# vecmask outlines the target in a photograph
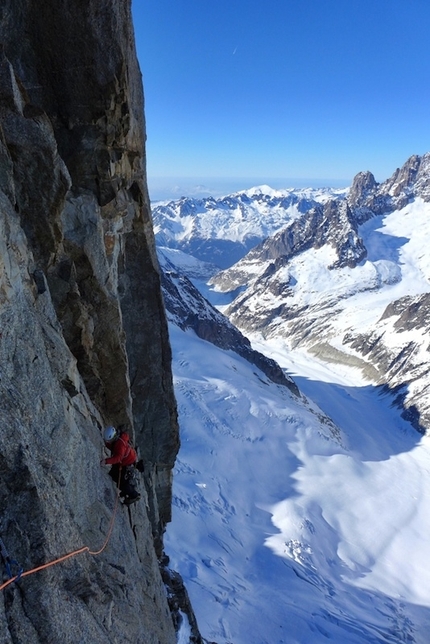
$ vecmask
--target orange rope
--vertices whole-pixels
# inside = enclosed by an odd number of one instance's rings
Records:
[[[65,560],[83,552],[88,551],[89,553],[89,548],[86,546],[67,554],[53,561],[27,571],[20,574],[16,575],[0,586],[0,590],[2,590],[15,581],[19,578],[24,577],[39,571],[57,564]]]
[[[117,510],[119,503],[120,492],[119,487],[119,478],[118,483],[118,488],[117,492],[115,505],[111,520],[110,525],[107,536],[103,545],[100,550],[96,551],[92,551],[88,549],[88,553],[91,555],[96,556],[102,553],[106,547],[109,541],[114,525],[115,518]]]
[[[97,551],[91,551],[88,546],[84,546],[78,549],[52,561],[16,575],[2,584],[0,587],[0,591],[22,577],[25,577],[47,568],[51,567],[79,554],[86,552],[91,555],[96,556],[102,553],[106,547],[110,539],[114,526],[115,518],[119,503],[120,491],[121,467],[120,470],[117,486],[117,492],[115,505],[106,539],[102,547]]]

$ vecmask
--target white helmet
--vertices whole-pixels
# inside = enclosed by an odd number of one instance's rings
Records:
[[[113,441],[118,437],[118,433],[114,426],[109,426],[104,430],[103,435],[104,441],[109,443]]]

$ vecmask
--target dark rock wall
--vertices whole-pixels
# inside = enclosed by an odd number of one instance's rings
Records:
[[[0,628],[5,627],[4,642],[174,642],[175,638],[157,560],[162,550],[162,532],[170,516],[171,472],[179,444],[176,410],[170,365],[171,357],[146,184],[142,81],[135,53],[129,0],[0,0],[0,435],[1,489],[0,535],[25,570],[82,545],[100,544],[106,533],[113,506],[113,485],[99,464],[102,454],[100,430],[107,423],[128,425],[146,462],[141,503],[128,510],[120,506],[109,546],[97,559],[85,555],[20,581],[20,586],[6,589],[0,600]]]

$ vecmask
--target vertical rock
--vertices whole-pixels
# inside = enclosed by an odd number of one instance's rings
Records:
[[[84,557],[26,579],[24,592],[8,587],[0,617],[8,630],[5,641],[117,642],[170,644],[176,641],[156,557],[161,554],[163,527],[170,517],[171,472],[179,443],[170,361],[171,357],[146,183],[142,81],[135,53],[130,0],[3,0],[0,17],[0,326],[1,388],[0,415],[0,481],[5,494],[0,507],[0,533],[26,570],[84,544],[100,543],[106,533],[112,513],[112,483],[99,467],[101,452],[100,428],[106,423],[129,425],[146,463],[146,491],[142,488],[143,502],[129,511],[120,506],[108,549],[98,558]]]
[[[114,0],[86,2],[63,0],[39,2],[28,0],[18,5],[10,5],[4,16],[4,26],[8,28],[5,50],[13,65],[6,58],[4,64],[10,68],[11,103],[16,117],[9,115],[5,125],[9,149],[13,150],[14,176],[17,194],[17,208],[39,266],[47,271],[49,284],[66,339],[76,358],[90,394],[106,421],[116,424],[135,424],[136,438],[146,459],[164,469],[172,467],[178,446],[176,414],[170,370],[170,352],[146,184],[142,80],[135,55],[130,3]],[[167,505],[163,502],[162,516],[169,516]],[[28,39],[20,40],[18,30],[28,34]],[[14,77],[13,69],[20,71],[19,78]]]

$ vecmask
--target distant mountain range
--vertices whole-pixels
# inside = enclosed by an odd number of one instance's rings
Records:
[[[187,199],[156,205],[153,215],[158,247],[180,271],[186,272],[194,282],[211,279],[212,296],[206,285],[202,292],[215,303],[222,292],[230,306],[223,311],[235,325],[250,338],[280,338],[292,347],[301,346],[322,359],[360,367],[370,381],[393,391],[406,416],[420,432],[425,432],[430,420],[429,377],[430,280],[430,154],[412,157],[385,182],[378,184],[370,172],[359,172],[349,190],[294,190],[276,191],[264,186],[218,199]]]
[[[154,205],[153,210],[154,229],[158,246],[162,246],[183,251],[202,261],[213,264],[219,269],[228,267],[240,259],[257,244],[309,210],[314,206],[346,195],[347,191],[343,189],[300,189],[274,190],[267,186],[261,186],[220,198],[209,197],[201,199],[183,197],[176,201],[160,202]]]

